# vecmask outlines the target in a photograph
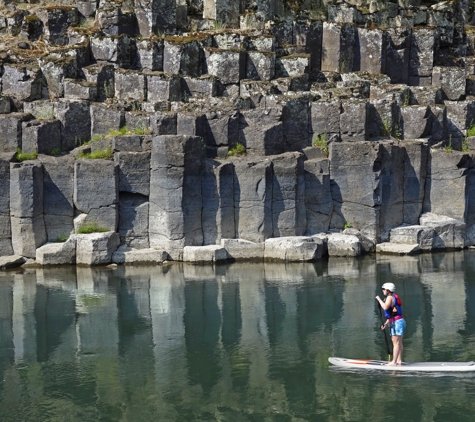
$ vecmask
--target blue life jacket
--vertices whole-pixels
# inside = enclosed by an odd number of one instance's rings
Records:
[[[397,294],[393,293],[393,295],[394,301],[393,306],[386,310],[384,310],[384,313],[387,319],[392,319],[398,316],[402,319],[402,302],[400,298]]]

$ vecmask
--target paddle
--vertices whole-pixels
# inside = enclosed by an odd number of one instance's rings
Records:
[[[387,348],[388,356],[388,361],[392,360],[391,359],[391,354],[390,350],[389,343],[387,336],[386,330],[384,328],[384,336]],[[382,323],[384,326],[384,320],[382,312],[382,308],[380,304],[378,303],[379,310]]]

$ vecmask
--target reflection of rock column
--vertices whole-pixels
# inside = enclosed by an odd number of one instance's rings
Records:
[[[13,333],[12,324],[13,302],[12,284],[2,277],[2,281],[0,284],[0,377],[3,377],[4,370],[13,362]]]
[[[184,280],[180,264],[158,270],[151,273],[150,290],[150,306],[154,347],[156,384],[161,392],[172,392],[175,388],[178,392],[187,383],[186,376],[184,325],[183,319],[185,307],[184,290]],[[161,270],[165,271],[164,275]]]
[[[13,303],[12,324],[14,353],[15,364],[22,362],[32,363],[36,362],[36,325],[34,311],[36,292],[36,282],[34,273],[25,275],[19,275],[14,278],[13,285]]]
[[[428,287],[430,291],[430,299],[432,307],[432,317],[431,324],[434,329],[432,336],[432,345],[433,349],[449,347],[450,351],[462,344],[462,336],[457,332],[464,329],[464,323],[466,316],[466,296],[464,278],[464,273],[460,271],[453,272],[427,273],[421,274],[421,283]]]

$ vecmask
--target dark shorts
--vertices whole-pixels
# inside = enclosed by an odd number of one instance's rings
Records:
[[[402,336],[405,334],[406,328],[406,323],[404,318],[391,322],[390,332],[390,336]]]

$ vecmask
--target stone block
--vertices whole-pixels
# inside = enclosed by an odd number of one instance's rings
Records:
[[[213,33],[212,40],[212,46],[220,50],[239,50],[243,49],[247,40],[248,36],[245,34],[229,31]],[[196,1],[202,1],[198,0]]]
[[[262,242],[271,237],[273,232],[272,221],[272,187],[273,183],[272,174],[272,162],[268,159],[252,160],[248,159],[242,160],[233,160],[235,167],[234,190],[236,238],[243,239],[258,243]]]
[[[309,159],[304,162],[305,178],[305,197],[306,219],[307,223],[305,235],[312,235],[328,231],[333,207],[330,184],[329,161],[324,157],[319,159]]]
[[[137,193],[146,196],[148,196],[150,192],[150,152],[116,152],[114,155],[114,161],[118,167],[119,185],[119,191],[124,192]]]
[[[201,75],[202,51],[202,47],[197,40],[192,40],[188,42],[186,38],[178,37],[169,37],[164,39],[164,58],[163,69],[165,73],[187,75],[197,77]]]
[[[252,51],[248,51],[247,55],[246,68],[246,78],[249,79],[267,81],[274,79],[275,75],[275,69],[276,57],[274,52]]]
[[[120,100],[145,101],[146,97],[146,76],[142,73],[137,71],[122,69],[117,69],[115,72],[115,97]]]
[[[97,63],[99,64],[95,64],[83,67],[82,70],[85,76],[87,82],[95,84],[97,88],[97,101],[103,102],[108,98],[112,98],[115,96],[114,85],[114,66],[111,64]]]
[[[218,245],[210,245],[206,246],[185,246],[183,252],[183,261],[187,262],[200,263],[206,263],[225,262],[227,259],[227,254],[226,249]]]
[[[343,101],[341,104],[340,125],[340,132],[342,141],[347,142],[364,141],[366,137],[367,106],[367,101]]]
[[[432,75],[434,58],[435,31],[433,28],[421,27],[417,27],[412,30],[410,53],[409,68],[409,76],[424,77],[429,77]],[[416,83],[415,85],[419,85],[421,83]],[[409,84],[414,85],[414,82]]]
[[[354,63],[353,67],[355,71],[362,71],[372,73],[386,73],[386,50],[387,42],[385,39],[385,32],[378,29],[372,29],[358,28],[356,34],[356,39]]]
[[[237,84],[240,80],[245,78],[246,74],[246,53],[241,50],[225,50],[207,47],[205,47],[204,50],[203,73],[217,76],[223,85],[232,84]]]
[[[339,24],[331,22],[324,22],[323,25],[322,42],[323,48],[321,70],[324,71],[330,71],[342,73],[353,71],[354,61],[354,47],[356,39],[356,28],[349,24]]]
[[[40,99],[42,97],[43,77],[41,70],[38,65],[30,64],[3,64],[2,87],[2,94],[9,96],[22,101],[32,101]]]
[[[64,79],[63,85],[64,87],[64,98],[74,100],[95,101],[97,98],[97,83],[71,79]]]
[[[362,252],[362,248],[359,240],[356,236],[352,235],[348,235],[335,233],[330,234],[328,237],[327,245],[328,249],[328,255],[331,257],[341,256],[342,257],[351,257],[360,256]]]
[[[316,135],[327,134],[340,134],[340,101],[336,100],[324,101],[320,100],[310,104],[310,132]]]
[[[36,249],[46,242],[46,234],[43,216],[43,172],[42,165],[36,161],[28,161],[21,163],[10,163],[10,208],[12,239],[12,245],[14,254],[34,258],[36,253]]]
[[[113,161],[98,159],[94,160],[89,159],[77,160],[74,164],[74,194],[73,196],[74,204],[77,210],[88,215],[87,222],[93,221],[100,226],[107,227],[114,231],[117,225],[117,209],[116,205],[118,202],[118,173],[116,165]]]
[[[61,149],[67,151],[71,150],[86,141],[90,140],[91,136],[91,115],[89,102],[85,101],[79,101],[61,100],[54,103],[55,118],[61,122]]]
[[[405,106],[400,108],[400,111],[402,119],[402,131],[404,139],[416,139],[423,138],[429,135],[431,130],[430,123],[431,125],[430,108],[426,106]]]
[[[177,113],[176,119],[177,123],[177,134],[182,135],[189,135],[198,136],[202,137],[204,133],[204,122],[206,119],[205,114],[204,116],[200,110],[196,112],[181,112]]]
[[[117,106],[98,103],[91,104],[90,113],[91,129],[89,137],[96,135],[103,135],[108,133],[112,130],[118,130],[125,125],[125,115],[123,110]]]
[[[181,78],[179,75],[167,74],[160,72],[152,72],[146,74],[147,92],[147,100],[152,103],[154,102],[175,101],[181,101],[183,96],[181,85]]]
[[[177,135],[177,114],[170,112],[157,112],[150,117],[152,132],[152,134],[156,136],[161,135]]]
[[[76,263],[76,235],[71,235],[64,243],[47,243],[36,250],[36,263],[43,266],[62,265],[71,265]]]
[[[263,260],[264,256],[264,243],[256,243],[241,239],[221,239],[221,246],[226,249],[228,255],[228,259],[234,261],[259,261]]]
[[[236,231],[234,217],[235,213],[234,204],[234,167],[232,163],[220,163],[213,160],[206,160],[203,162],[202,183],[203,208],[202,213],[203,241],[204,245],[218,244],[224,238],[234,238]]]
[[[11,101],[9,97],[4,96],[0,96],[0,114],[7,114],[11,112]]]
[[[352,228],[348,228],[344,230],[343,229],[343,234],[346,235],[352,235],[356,236],[359,240],[361,245],[362,251],[362,252],[367,253],[371,253],[375,251],[376,246],[374,242],[363,234],[357,230]]]
[[[94,16],[98,5],[97,0],[76,0],[76,6],[80,15],[87,17],[89,17]]]
[[[303,236],[290,236],[288,237],[282,237],[267,239],[264,244],[264,259],[268,261],[304,262],[314,261],[322,258],[323,244],[321,239]]]
[[[390,235],[390,242],[396,244],[417,244],[421,250],[431,250],[432,248],[433,242],[435,235],[434,229],[426,226],[418,225],[411,225],[398,227],[392,229]]]
[[[445,100],[446,99],[455,101],[464,99],[466,91],[466,71],[464,68],[454,67],[434,67],[432,75],[432,84],[437,86],[441,85]]]
[[[199,128],[197,135],[202,136],[207,147],[215,148],[216,147],[234,147],[239,141],[239,113],[235,111],[222,110],[224,111],[210,112],[206,113],[198,122]]]
[[[285,152],[285,143],[283,138],[282,111],[282,107],[273,107],[275,108],[261,109],[262,108],[241,111],[240,120],[240,127],[239,142],[246,147],[249,155],[271,155]]]
[[[386,242],[387,243],[376,244],[376,253],[382,254],[399,255],[413,255],[417,254],[421,252],[421,250],[418,244],[397,244]]]
[[[423,213],[420,218],[420,224],[433,229],[435,233],[432,243],[432,249],[462,249],[465,245],[466,226],[464,221],[455,219],[447,216],[434,214],[435,213]]]
[[[10,114],[0,115],[0,153],[9,152],[15,152],[18,148],[22,149],[22,126],[24,122],[32,121],[33,117],[30,113],[11,113]]]
[[[113,63],[122,68],[130,68],[136,65],[137,52],[136,47],[135,40],[126,35],[122,35],[115,37],[93,36],[90,38],[91,52],[91,59],[99,63],[100,61]]]
[[[217,80],[215,76],[209,75],[204,75],[197,78],[187,76],[183,76],[181,80],[182,84],[182,90],[185,100],[189,99],[193,97],[204,98],[213,97],[217,96]]]
[[[135,249],[125,246],[120,246],[117,251],[113,253],[112,258],[112,262],[119,265],[123,264],[128,265],[153,265],[160,264],[167,260],[168,260],[168,254],[164,251],[149,248],[145,249]]]
[[[271,35],[264,34],[266,35],[251,35],[246,38],[245,42],[245,46],[246,50],[250,51],[273,52],[275,51],[276,43],[276,39]]]
[[[54,150],[60,151],[62,147],[61,136],[61,123],[57,120],[35,120],[22,123],[22,151],[30,153],[35,152],[41,154],[49,154]]]
[[[211,19],[217,21],[226,22],[227,27],[232,28],[240,27],[239,26],[240,6],[240,2],[230,2],[226,0],[203,0],[203,19]]]
[[[111,231],[103,233],[82,234],[76,235],[76,264],[79,265],[91,266],[96,265],[109,265],[112,261],[112,255],[117,249],[120,243],[119,234]]]
[[[163,39],[146,39],[137,42],[137,49],[140,62],[139,67],[144,71],[163,71],[163,60],[164,44]]]
[[[291,77],[300,75],[305,73],[309,73],[310,59],[310,54],[296,54],[294,55],[284,56],[276,59],[276,77]]]
[[[429,140],[430,145],[436,144],[442,141],[446,141],[449,137],[448,129],[447,108],[444,106],[431,106],[430,122],[431,132]]]
[[[120,235],[121,243],[136,249],[144,249],[149,247],[149,238],[148,234],[149,230],[149,205],[148,198],[142,195],[124,192],[120,192],[119,211],[119,218],[118,231]]]
[[[26,262],[25,258],[23,256],[15,255],[10,255],[6,256],[0,256],[0,270],[6,270],[19,267],[20,266]]]
[[[388,138],[398,130],[400,131],[399,113],[399,109],[396,102],[388,99],[382,100],[370,100],[367,105],[366,135],[367,139]]]
[[[294,21],[292,35],[293,39],[292,43],[298,46],[304,46],[305,48],[304,52],[310,55],[310,72],[314,73],[321,69],[322,52],[323,48],[322,43],[323,26],[321,21],[302,22]]]
[[[301,236],[305,233],[306,227],[305,192],[305,179],[303,154],[296,152],[288,152],[271,158],[273,170],[272,189],[272,217],[273,237],[296,236]]]
[[[10,162],[13,158],[13,154],[2,154],[0,156],[0,256],[6,256],[13,255],[13,251],[11,241],[10,205]]]
[[[58,45],[66,45],[69,43],[68,28],[78,26],[79,22],[79,15],[76,7],[62,6],[56,7],[49,7],[42,9],[38,12],[38,17],[43,21],[44,27],[44,34],[46,38],[50,43]]]
[[[74,184],[74,160],[70,155],[62,157],[39,156],[43,166],[43,197],[44,219],[48,241],[52,242],[67,235],[73,231],[74,206],[73,202]]]
[[[445,104],[447,112],[447,127],[449,136],[453,139],[462,138],[465,136],[467,128],[471,126],[475,120],[475,101],[471,100],[461,101],[451,101],[445,100]]]
[[[46,96],[50,98],[60,98],[64,96],[64,78],[76,78],[78,70],[76,58],[70,56],[57,58],[59,57],[50,55],[40,59],[39,64],[44,78],[46,82],[46,87],[47,91]]]
[[[136,0],[134,10],[137,18],[139,30],[142,36],[147,37],[159,33],[174,33],[176,29],[177,19],[177,0]]]
[[[132,12],[123,12],[120,7],[114,7],[112,8],[101,8],[96,13],[96,20],[103,33],[109,36],[118,36],[124,34],[132,37],[138,35],[138,27],[136,17]]]
[[[180,258],[184,246],[200,246],[203,242],[203,234],[201,225],[202,205],[201,178],[201,138],[192,136],[169,136],[154,136],[152,143],[150,190],[149,232],[150,246],[155,248],[164,249],[175,259]]]

